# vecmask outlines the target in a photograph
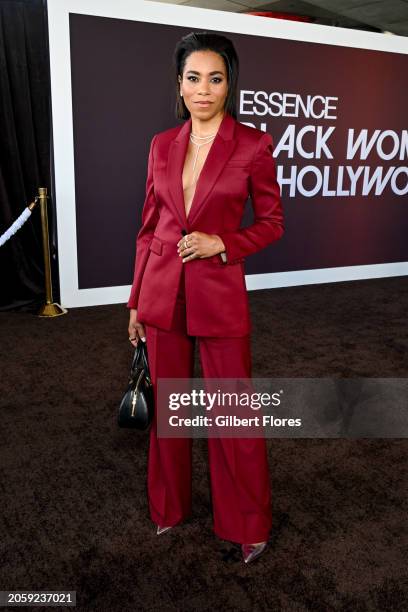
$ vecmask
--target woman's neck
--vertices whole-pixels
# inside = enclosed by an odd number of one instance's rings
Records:
[[[220,125],[222,121],[224,116],[224,112],[222,112],[208,120],[203,120],[199,118],[193,117],[192,118],[191,130],[194,135],[200,137],[204,137],[209,136],[217,132]]]

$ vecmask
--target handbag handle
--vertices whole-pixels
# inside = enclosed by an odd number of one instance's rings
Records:
[[[137,343],[131,367],[131,372],[133,376],[137,368],[142,369],[145,371],[146,378],[150,379],[150,372],[149,368],[146,343],[139,339],[138,343]]]

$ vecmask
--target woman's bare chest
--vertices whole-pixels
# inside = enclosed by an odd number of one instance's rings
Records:
[[[188,147],[185,158],[182,176],[182,179],[186,216],[188,216],[193,200],[197,182],[203,168],[211,147],[211,143],[206,144],[199,147],[190,141]]]

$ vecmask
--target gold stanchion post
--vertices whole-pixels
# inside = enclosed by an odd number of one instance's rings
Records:
[[[48,223],[47,204],[47,188],[39,188],[38,193],[39,191],[38,199],[40,203],[41,213],[42,235],[44,259],[45,284],[46,296],[46,303],[43,305],[38,313],[38,316],[43,317],[53,317],[62,315],[67,313],[67,309],[58,304],[53,302],[52,290],[50,258],[49,237]]]

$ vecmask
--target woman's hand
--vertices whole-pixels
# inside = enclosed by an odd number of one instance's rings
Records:
[[[225,246],[222,240],[219,236],[214,234],[212,235],[197,231],[193,231],[193,232],[184,236],[177,244],[179,256],[181,256],[183,263],[198,258],[204,258],[213,256],[225,251]]]
[[[146,342],[146,337],[144,327],[137,319],[137,309],[130,309],[130,315],[128,331],[130,342],[135,348],[139,339]]]

